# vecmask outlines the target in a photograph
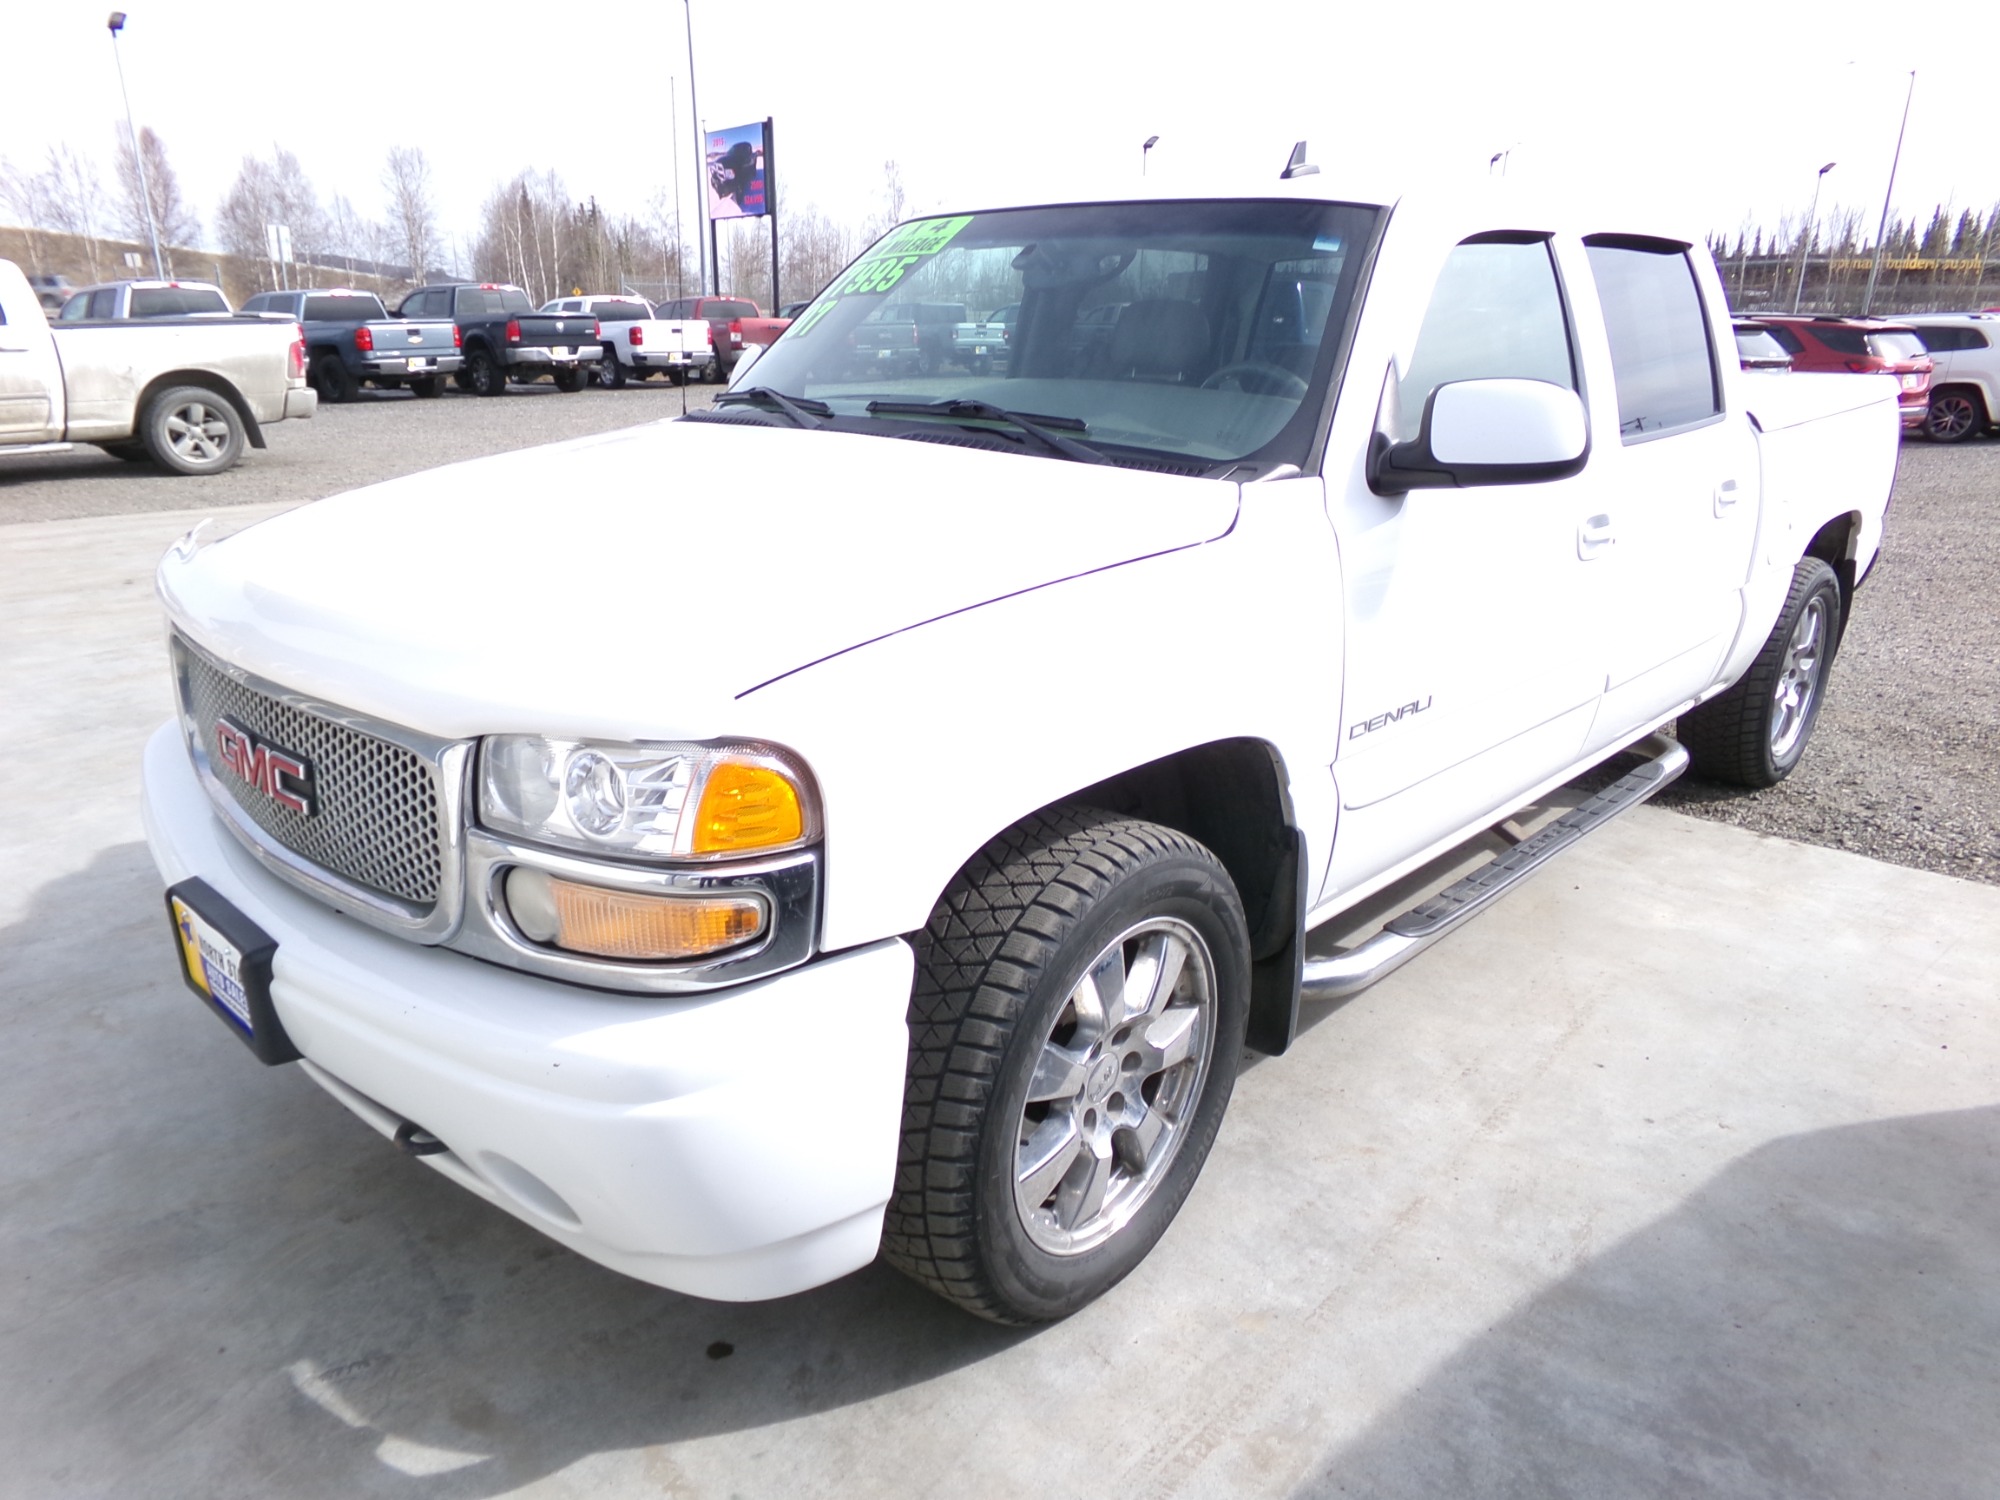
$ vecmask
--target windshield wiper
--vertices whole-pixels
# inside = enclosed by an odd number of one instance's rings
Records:
[[[790,419],[801,428],[818,428],[826,425],[825,419],[831,415],[831,409],[826,403],[810,398],[788,396],[774,389],[762,387],[749,387],[721,393],[714,400],[716,406],[757,403],[767,405]]]
[[[1081,432],[1089,430],[1086,422],[1072,417],[1014,412],[984,401],[968,398],[953,398],[932,402],[870,400],[866,410],[872,414],[927,415],[972,419],[1006,425],[1038,441],[1051,453],[1079,462],[1106,464],[1112,461],[1094,447],[1060,435],[1063,430]]]

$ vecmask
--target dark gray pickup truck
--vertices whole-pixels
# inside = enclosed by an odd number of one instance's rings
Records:
[[[396,311],[403,318],[449,318],[461,335],[465,366],[454,376],[461,388],[490,397],[504,394],[510,381],[526,383],[546,373],[561,392],[580,391],[603,354],[597,320],[589,314],[539,314],[525,291],[515,286],[491,283],[453,283],[423,287],[407,295]]]
[[[391,318],[379,297],[369,292],[347,289],[263,292],[248,299],[241,311],[289,318],[300,323],[307,339],[309,381],[324,402],[349,401],[363,382],[385,389],[407,387],[419,398],[440,396],[444,376],[457,373],[464,364],[457,327],[448,319],[422,320]]]

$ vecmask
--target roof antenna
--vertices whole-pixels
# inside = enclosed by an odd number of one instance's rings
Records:
[[[1281,181],[1311,175],[1317,175],[1320,169],[1306,161],[1307,151],[1307,141],[1301,140],[1294,146],[1287,166],[1281,174]]]

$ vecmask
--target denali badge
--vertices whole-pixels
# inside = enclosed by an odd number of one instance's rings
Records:
[[[1432,706],[1433,696],[1427,695],[1421,702],[1413,701],[1393,710],[1354,724],[1350,728],[1348,738],[1354,739],[1402,719],[1407,715],[1413,715],[1427,710]]]
[[[307,817],[315,815],[316,803],[311,765],[298,756],[268,742],[259,742],[250,731],[226,717],[217,720],[215,730],[218,759],[245,783],[282,806]]]

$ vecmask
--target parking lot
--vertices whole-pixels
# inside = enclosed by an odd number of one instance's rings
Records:
[[[542,386],[500,399],[364,400],[273,431],[271,449],[204,481],[81,454],[0,468],[0,587],[10,647],[0,668],[16,749],[0,769],[0,950],[9,965],[0,1236],[0,1494],[102,1496],[1069,1495],[1968,1496],[1989,1493],[2000,1462],[1992,1355],[2000,1329],[2000,795],[1997,443],[1906,445],[1884,559],[1864,592],[1805,768],[1757,797],[1690,784],[1609,829],[1486,917],[1353,1002],[1316,1010],[1293,1053],[1248,1069],[1202,1180],[1160,1249],[1114,1294],[1053,1328],[1008,1332],[971,1321],[879,1267],[780,1303],[731,1307],[663,1293],[582,1261],[400,1156],[292,1069],[260,1069],[181,988],[137,814],[136,753],[169,704],[149,570],[161,549],[205,509],[255,515],[363,480],[679,413],[681,393],[662,387],[562,396]]]

